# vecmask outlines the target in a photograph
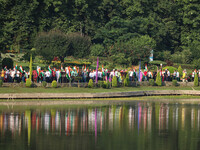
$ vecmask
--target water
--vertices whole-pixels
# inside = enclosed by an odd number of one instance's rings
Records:
[[[30,150],[28,149],[47,150],[62,150],[66,149],[73,150],[95,150],[127,150],[131,149],[138,150],[197,150],[200,146],[200,108],[198,104],[167,103],[161,102],[132,102],[128,104],[99,106],[75,106],[71,107],[67,106],[49,107],[37,107],[29,108],[17,107],[11,108],[0,106],[0,149],[5,150],[11,149],[20,150]]]

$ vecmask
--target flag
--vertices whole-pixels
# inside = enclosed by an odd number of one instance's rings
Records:
[[[44,74],[43,69],[40,74],[42,75],[43,78],[44,76]]]
[[[48,69],[50,73],[51,75],[52,73],[50,66],[49,64]]]
[[[142,78],[142,76],[140,76],[141,68],[141,59],[139,62],[139,76],[138,80],[140,83],[140,78]]]
[[[38,77],[40,75],[40,71],[41,69],[38,65],[37,67],[37,71]]]
[[[61,64],[61,72],[64,72],[63,66]]]
[[[70,67],[67,67],[66,74],[67,72],[66,76],[69,81],[71,77],[70,71]]]
[[[85,66],[85,71],[87,71],[86,64]]]
[[[82,71],[84,71],[84,64],[82,67]]]
[[[78,70],[76,66],[75,65],[75,69],[78,74]]]
[[[145,70],[148,71],[147,64],[145,64]]]
[[[23,73],[23,69],[21,65],[19,69],[21,73]]]
[[[4,69],[4,71],[7,71],[7,66],[5,66]]]
[[[105,76],[105,74],[104,69],[102,64],[102,75]]]
[[[16,63],[15,69],[18,70],[18,68],[16,67],[18,67]]]
[[[98,83],[98,74],[99,62],[99,57],[97,57],[97,61],[96,72],[96,83]]]
[[[59,70],[59,78],[61,78],[61,70]]]

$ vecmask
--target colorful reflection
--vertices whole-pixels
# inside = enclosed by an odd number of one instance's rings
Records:
[[[12,110],[11,112],[7,110],[0,113],[0,136],[5,137],[9,133],[13,139],[22,137],[27,140],[27,145],[31,145],[32,139],[42,134],[46,137],[50,136],[75,137],[79,136],[86,138],[85,136],[94,137],[95,144],[97,144],[100,138],[107,135],[118,136],[128,136],[140,143],[141,139],[147,142],[153,140],[160,140],[163,138],[170,138],[188,135],[187,131],[191,129],[190,137],[196,138],[200,135],[194,133],[199,131],[200,125],[200,107],[196,105],[175,104],[161,103],[140,102],[129,105],[114,105],[97,107],[83,108],[50,109],[45,111],[39,110],[31,110],[19,111]],[[187,149],[183,145],[179,144],[182,149]],[[187,143],[187,138],[180,140]],[[168,148],[174,148],[168,145]],[[150,139],[154,137],[156,139]]]

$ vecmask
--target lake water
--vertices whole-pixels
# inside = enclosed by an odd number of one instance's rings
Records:
[[[103,106],[55,106],[26,108],[25,106],[19,107],[6,107],[0,106],[0,150],[9,150],[13,149],[18,150],[45,150],[96,150],[128,150],[132,149],[137,150],[196,150],[200,148],[200,104],[194,104],[173,103],[159,102],[138,102],[134,102],[117,105],[116,104]]]

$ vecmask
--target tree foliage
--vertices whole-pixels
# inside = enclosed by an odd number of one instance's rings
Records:
[[[69,49],[70,42],[69,38],[63,33],[61,31],[55,30],[53,30],[49,32],[43,32],[38,35],[35,41],[35,47],[39,55],[43,56],[44,59],[49,63],[52,61],[55,56],[59,57],[62,62],[64,62],[64,57],[66,57],[70,52],[70,47]]]
[[[198,76],[196,72],[195,74],[194,81],[194,85],[195,87],[199,86]]]
[[[154,48],[155,44],[155,41],[148,36],[141,36],[139,37],[133,38],[126,42],[118,42],[114,44],[114,45],[109,48],[109,54],[114,62],[116,63],[123,64],[130,64],[128,65],[137,64],[138,62],[138,60],[142,59],[143,61],[147,61],[148,63],[149,54],[150,56],[150,51]]]
[[[72,46],[73,56],[78,57],[76,58],[81,58],[89,55],[90,53],[91,40],[90,37],[81,35],[80,33],[72,33],[68,35],[69,38]]]
[[[194,59],[199,59],[200,49],[200,12],[199,14],[200,4],[198,0],[158,0],[160,1],[152,0],[79,0],[70,1],[66,0],[47,0],[43,1],[35,0],[31,1],[21,0],[16,0],[12,1],[8,0],[1,0],[0,5],[1,10],[0,17],[0,52],[11,49],[18,51],[30,51],[34,46],[34,42],[38,41],[42,46],[50,48],[47,52],[41,52],[41,55],[47,55],[48,57],[47,61],[51,60],[53,56],[59,55],[60,59],[63,60],[62,56],[73,55],[80,58],[90,54],[93,55],[110,57],[112,55],[112,59],[122,63],[132,64],[136,63],[136,58],[126,57],[132,53],[135,53],[135,56],[140,55],[139,51],[142,51],[141,56],[147,58],[149,48],[154,49],[155,54],[164,54],[165,51],[169,51],[172,57],[170,59],[176,60],[176,56],[180,60],[179,53],[183,57],[184,63],[189,63]],[[49,33],[49,31],[63,30],[63,34],[71,36],[72,40],[66,52],[62,50],[67,44],[63,47],[63,39],[60,35],[51,39],[52,41],[56,41],[58,49],[53,51],[51,51],[55,45],[53,44],[46,45],[42,42],[48,41],[48,37],[43,37],[40,42],[37,35],[42,32],[41,36],[45,33]],[[147,48],[147,39],[151,39],[154,44]],[[186,55],[183,51],[188,50]],[[161,57],[163,58],[158,60],[169,59]],[[90,46],[94,44],[91,49]],[[186,58],[185,56],[191,56]],[[94,46],[97,50],[95,51]]]
[[[160,74],[160,72],[157,72],[156,81],[156,85],[158,86],[162,86],[162,82]]]

